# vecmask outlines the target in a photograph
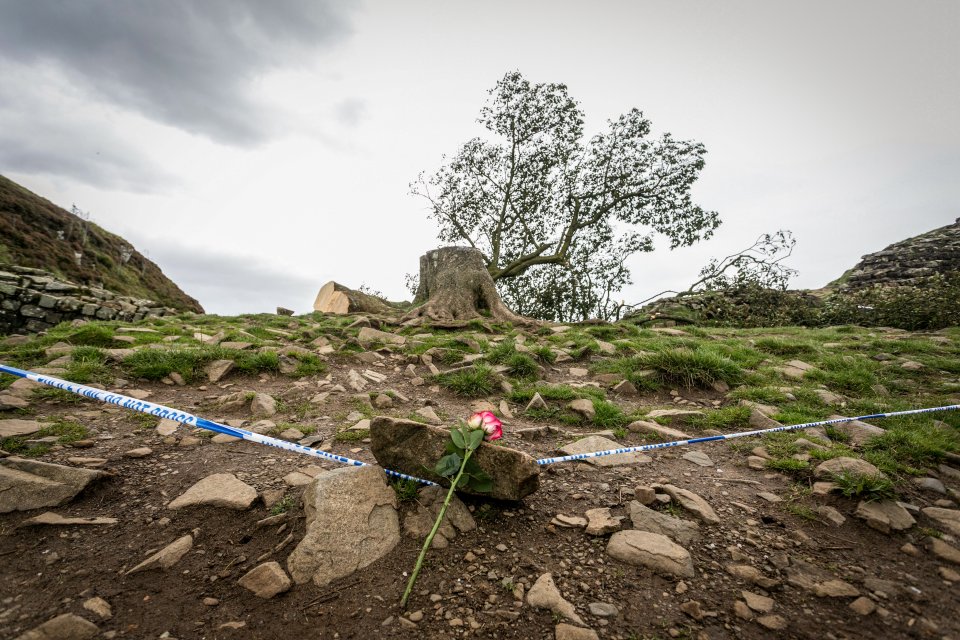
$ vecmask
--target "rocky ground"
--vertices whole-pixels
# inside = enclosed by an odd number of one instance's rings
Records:
[[[542,467],[538,489],[517,502],[462,495],[429,555],[407,609],[398,602],[436,508],[436,490],[386,482],[379,469],[351,467],[195,429],[0,375],[0,501],[0,638],[370,638],[763,638],[960,637],[960,457],[960,412],[946,412],[666,449]],[[454,330],[401,329],[380,318],[311,316],[169,317],[137,323],[64,324],[36,338],[10,337],[0,345],[0,361],[174,407],[214,420],[375,464],[370,429],[390,429],[396,419],[447,425],[477,409],[493,409],[505,422],[504,446],[540,459],[562,452],[641,444],[827,418],[960,403],[960,330],[924,334],[852,328],[733,331],[596,325],[519,330],[476,323]]]

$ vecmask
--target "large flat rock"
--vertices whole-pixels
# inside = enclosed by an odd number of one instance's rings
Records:
[[[37,433],[43,426],[40,422],[33,420],[11,419],[0,420],[0,439],[5,438],[31,435]]]
[[[378,416],[371,423],[371,449],[379,464],[385,468],[405,473],[443,484],[449,485],[447,479],[437,475],[432,471],[437,461],[444,455],[449,436],[448,429],[400,419]],[[539,486],[540,468],[535,459],[525,453],[506,447],[483,442],[473,455],[478,464],[493,480],[493,490],[487,495],[496,499],[516,501],[536,491]]]
[[[199,481],[191,487],[183,494],[168,504],[168,508],[176,509],[200,505],[214,506],[238,510],[244,510],[250,507],[258,495],[256,490],[231,474],[222,473],[209,476]]]
[[[608,543],[607,552],[613,558],[632,565],[646,567],[658,573],[684,577],[693,577],[695,573],[691,555],[687,550],[661,534],[636,530],[624,530],[613,534]]]
[[[70,501],[92,482],[106,476],[103,472],[42,462],[15,457],[0,459],[0,513],[4,513],[60,506]]]
[[[564,455],[574,455],[619,449],[625,447],[616,441],[600,436],[590,436],[563,446],[558,450]],[[638,452],[605,455],[597,457],[586,458],[582,461],[598,466],[605,467],[618,466],[632,464],[646,464],[653,461],[650,457]]]
[[[317,586],[324,586],[370,564],[392,551],[401,538],[394,490],[387,485],[385,472],[377,466],[369,465],[362,467],[343,467],[317,476],[304,492],[304,505],[306,516],[306,532],[304,537],[287,559],[287,568],[294,582],[301,584],[312,580]]]

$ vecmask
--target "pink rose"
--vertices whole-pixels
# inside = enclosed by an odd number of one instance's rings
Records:
[[[482,428],[485,433],[485,441],[493,441],[502,438],[502,423],[491,411],[484,411],[473,414],[468,421],[468,425],[474,428]]]

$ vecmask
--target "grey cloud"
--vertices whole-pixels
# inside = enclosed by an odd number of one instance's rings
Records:
[[[84,104],[73,101],[68,97],[45,91],[37,85],[22,81],[25,75],[8,65],[0,65],[0,75],[12,82],[0,82],[0,168],[17,173],[48,175],[71,178],[98,187],[131,191],[144,191],[161,184],[168,185],[177,181],[170,174],[115,131],[106,120],[94,116]]]
[[[271,312],[278,306],[290,308],[299,313],[311,312],[313,300],[323,282],[319,276],[315,279],[296,272],[287,272],[255,257],[245,257],[216,253],[205,250],[195,251],[165,244],[151,248],[149,241],[137,240],[136,246],[146,248],[150,258],[160,265],[165,274],[187,293],[198,300],[207,312],[224,315]]]
[[[365,101],[355,98],[351,98],[338,103],[335,108],[335,114],[338,121],[345,126],[354,127],[358,125],[365,118],[367,106]]]
[[[354,3],[328,0],[209,0],[168,0],[147,3],[110,0],[87,0],[79,2],[0,0],[0,56],[24,63],[53,64],[101,98],[134,109],[152,119],[229,144],[248,145],[263,141],[271,135],[269,110],[252,94],[251,86],[258,76],[274,67],[294,65],[317,49],[336,43],[348,32],[346,17]]]

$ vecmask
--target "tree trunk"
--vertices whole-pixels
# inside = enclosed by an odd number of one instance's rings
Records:
[[[419,285],[414,302],[417,306],[404,317],[404,324],[411,325],[428,324],[454,326],[462,325],[473,319],[487,317],[495,321],[508,321],[521,324],[530,324],[536,321],[515,314],[506,307],[496,290],[494,283],[483,261],[483,256],[478,250],[467,247],[444,247],[427,252],[420,259]]]
[[[333,281],[329,281],[322,286],[315,300],[313,307],[315,311],[338,314],[359,313],[369,313],[373,314],[388,313],[394,313],[398,310],[378,298],[362,292],[351,289]]]

